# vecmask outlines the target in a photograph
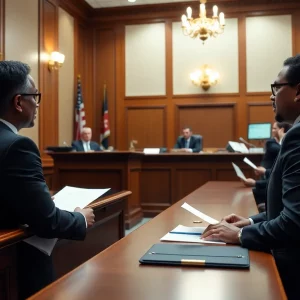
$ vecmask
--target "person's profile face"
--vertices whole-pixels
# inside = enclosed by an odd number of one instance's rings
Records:
[[[91,129],[84,129],[81,134],[82,141],[83,139],[86,143],[87,142],[91,141],[92,135]]]
[[[35,125],[35,121],[37,114],[37,110],[39,106],[36,101],[34,95],[24,95],[20,96],[20,105],[22,109],[22,127],[25,128],[29,128],[34,126]],[[22,91],[22,93],[27,94],[36,94],[38,91],[35,85],[35,83],[33,79],[29,74],[28,76],[28,86],[25,91]]]
[[[273,106],[275,114],[275,119],[279,122],[294,122],[298,116],[300,112],[299,110],[300,108],[299,104],[294,101],[297,91],[296,87],[288,85],[283,85],[285,86],[278,87],[276,91],[275,97],[271,98],[273,102]],[[280,72],[277,77],[274,83],[287,83],[286,75],[289,67],[285,66]]]
[[[277,122],[275,122],[272,127],[272,135],[274,138],[278,138],[279,137],[278,134],[279,129],[277,125]]]
[[[183,129],[182,134],[183,132],[183,136],[185,139],[189,139],[192,134],[193,133],[189,130],[191,129]]]

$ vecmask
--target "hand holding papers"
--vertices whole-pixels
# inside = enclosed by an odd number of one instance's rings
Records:
[[[64,188],[55,195],[54,200],[55,206],[60,209],[69,211],[73,212],[76,207],[84,208],[85,207],[108,191],[110,189],[86,189],[76,188],[67,186]],[[31,245],[35,247],[44,253],[50,256],[55,245],[57,241],[57,238],[51,239],[41,238],[37,236],[34,236],[24,240],[26,242]]]
[[[247,158],[245,157],[243,161],[249,165],[251,167],[256,170],[257,170],[257,166],[253,163]]]
[[[246,180],[246,178],[241,170],[236,164],[232,163],[232,164],[237,176],[243,180]]]
[[[212,241],[205,241],[201,239],[201,235],[204,231],[207,228],[203,227],[189,227],[181,225],[178,225],[178,226],[164,236],[159,240],[163,241],[182,242],[183,242],[207,244],[225,244],[224,242]]]

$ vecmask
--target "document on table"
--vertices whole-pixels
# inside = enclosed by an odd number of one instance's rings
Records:
[[[203,240],[201,239],[201,235],[204,231],[207,228],[203,227],[189,227],[181,225],[178,225],[178,226],[164,236],[160,239],[161,241],[180,242],[198,243],[207,244],[226,244],[226,243],[219,241],[211,241]]]
[[[256,170],[257,170],[257,166],[253,163],[247,158],[245,157],[243,161],[249,165],[251,167]]]
[[[210,224],[216,224],[220,222],[216,220],[201,212],[196,209],[190,205],[185,202],[181,207],[185,209],[201,219],[206,222]]]
[[[67,186],[54,195],[54,202],[56,207],[62,210],[73,212],[76,207],[84,208],[85,207],[108,191],[110,189],[86,189]],[[33,236],[24,240],[24,241],[31,245],[35,247],[44,253],[50,256],[56,243],[58,239],[57,238],[49,239],[45,238],[41,238],[37,236]]]
[[[237,165],[232,162],[233,167],[236,173],[237,177],[242,178],[240,179],[246,180],[246,178],[241,170]]]

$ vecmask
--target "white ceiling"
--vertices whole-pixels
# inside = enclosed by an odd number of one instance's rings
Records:
[[[128,6],[141,5],[153,4],[168,3],[183,2],[183,0],[136,0],[136,2],[132,3],[128,2],[128,0],[84,0],[90,5],[94,8],[114,7]],[[184,0],[184,2],[191,1],[196,1],[194,0]]]

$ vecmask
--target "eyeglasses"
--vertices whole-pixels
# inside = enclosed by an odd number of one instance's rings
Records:
[[[39,104],[41,100],[41,93],[31,93],[33,94],[29,93],[22,93],[18,95],[25,96],[32,96],[36,103],[37,104]]]
[[[273,97],[274,96],[276,96],[276,93],[277,95],[279,89],[284,86],[293,86],[299,84],[297,83],[292,83],[288,82],[286,83],[277,83],[271,84],[271,89]]]

